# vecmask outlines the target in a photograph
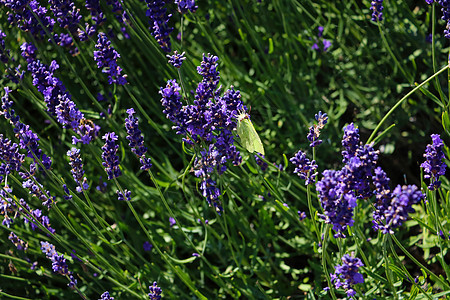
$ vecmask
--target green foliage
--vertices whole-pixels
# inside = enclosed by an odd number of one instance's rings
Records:
[[[450,183],[441,176],[442,186],[438,191],[428,191],[419,167],[430,133],[439,133],[446,143],[450,133],[448,83],[448,41],[444,38],[439,6],[414,1],[384,1],[383,22],[370,21],[370,1],[290,1],[218,0],[198,1],[198,11],[181,16],[172,1],[166,5],[173,14],[169,24],[175,28],[171,35],[172,50],[185,51],[187,58],[180,69],[172,67],[150,31],[144,1],[129,0],[121,2],[129,17],[126,38],[115,14],[105,0],[100,3],[107,19],[98,29],[103,32],[113,31],[112,45],[120,55],[118,64],[127,76],[128,85],[109,85],[105,74],[94,64],[96,36],[85,42],[73,39],[81,53],[73,57],[66,48],[56,45],[47,31],[41,40],[7,22],[9,9],[0,4],[0,29],[7,34],[5,40],[12,59],[6,64],[0,63],[0,86],[11,88],[10,98],[18,115],[39,137],[40,148],[53,160],[52,169],[38,168],[36,178],[56,200],[51,210],[41,207],[41,201],[27,192],[17,171],[10,174],[0,183],[13,189],[7,194],[17,206],[17,218],[10,228],[0,224],[0,299],[98,299],[106,289],[117,299],[148,299],[148,286],[157,281],[165,299],[312,299],[345,297],[344,289],[335,290],[329,278],[345,253],[354,252],[363,262],[364,283],[355,285],[358,299],[426,299],[447,297],[450,289],[450,267],[447,262],[449,239],[439,238],[438,231],[449,232]],[[319,171],[342,168],[342,127],[351,122],[358,125],[363,143],[373,141],[380,152],[379,163],[391,179],[391,189],[398,184],[418,184],[427,195],[427,202],[413,206],[417,212],[393,234],[384,235],[371,229],[373,202],[359,200],[354,213],[355,224],[346,231],[347,238],[335,238],[333,229],[320,216],[323,211],[314,188],[295,175],[287,160],[299,149],[308,149],[307,133],[317,111],[326,112],[330,119],[320,135],[324,142],[310,154],[319,166]],[[178,78],[183,87],[182,102],[193,103],[191,92],[201,78],[196,71],[204,52],[219,56],[220,81],[225,89],[232,86],[241,91],[243,103],[250,107],[256,130],[249,122],[245,137],[257,152],[265,153],[266,171],[262,171],[246,143],[238,147],[243,158],[241,165],[229,167],[217,180],[224,212],[220,215],[208,205],[199,188],[201,182],[193,173],[194,161],[200,154],[182,140],[162,111],[160,89],[170,79]],[[72,146],[73,129],[64,128],[47,111],[43,96],[33,85],[31,74],[26,72],[22,81],[15,83],[6,75],[20,64],[25,71],[27,64],[21,54],[20,45],[25,42],[36,44],[38,58],[48,65],[55,59],[61,67],[54,73],[64,84],[76,105],[88,119],[101,126],[100,136],[89,144],[78,145],[90,189],[77,193],[66,153]],[[132,106],[136,111],[153,166],[149,172],[141,170],[139,160],[130,150],[124,126],[125,112]],[[112,130],[118,135],[121,177],[108,181],[102,163],[102,135]],[[68,279],[52,271],[51,262],[41,251],[40,241],[50,241],[66,259],[78,282],[76,290],[67,287]],[[55,235],[43,227],[33,230],[31,224],[20,221],[21,198],[50,218]],[[2,116],[0,133],[18,143],[13,127]],[[11,231],[28,243],[28,251],[17,250],[8,238]],[[85,22],[92,22],[84,1],[76,0]],[[116,191],[131,190],[131,202],[118,201]],[[311,48],[325,39],[333,43],[327,51],[317,51]],[[34,159],[28,156],[21,171],[25,173]],[[64,183],[68,186],[72,199],[65,199]],[[298,210],[307,212],[307,218],[299,221]],[[436,33],[431,44],[425,41],[430,32]],[[150,252],[143,249],[144,242],[154,245]],[[324,26],[323,36],[318,38],[319,26]],[[107,97],[106,101],[98,101],[97,93]],[[70,32],[55,25],[57,32]],[[170,226],[169,218],[174,218],[176,225]],[[38,267],[29,269],[35,261]]]

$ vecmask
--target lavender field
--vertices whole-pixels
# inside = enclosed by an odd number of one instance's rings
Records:
[[[172,1],[126,0],[0,0],[0,299],[341,299],[447,299],[450,294],[450,184],[448,176],[450,129],[450,2],[430,0],[319,1],[279,0],[176,0]]]

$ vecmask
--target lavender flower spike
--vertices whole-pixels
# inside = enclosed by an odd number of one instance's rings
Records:
[[[165,1],[161,1],[145,0],[147,4],[148,9],[146,14],[150,19],[149,24],[150,22],[152,32],[151,34],[153,35],[163,51],[167,52],[171,52],[171,43],[169,35],[173,30],[173,28],[168,26],[168,21],[172,15],[170,14],[166,15],[167,9],[163,6],[165,6]]]
[[[186,58],[184,55],[185,55],[185,52],[179,53],[175,50],[173,54],[174,55],[167,55],[165,56],[169,58],[168,62],[173,66],[176,68],[180,68],[183,62]]]
[[[195,5],[195,0],[175,0],[175,4],[179,5],[178,6],[178,11],[182,14],[184,14],[190,11],[193,13],[197,10],[198,6]]]
[[[143,144],[144,140],[141,132],[138,127],[138,119],[134,115],[135,112],[133,108],[127,109],[128,116],[125,120],[125,125],[127,133],[128,134],[126,138],[130,141],[129,145],[132,149],[132,151],[140,160],[142,166],[141,167],[142,170],[148,170],[152,167],[151,159],[146,157],[145,154],[147,152],[147,148]]]
[[[328,117],[326,113],[322,113],[320,110],[315,116],[315,118],[318,123],[319,124],[315,124],[309,128],[309,132],[307,136],[307,139],[311,142],[310,147],[314,147],[319,145],[323,142],[319,138],[320,134],[320,130],[323,129],[328,120]]]
[[[72,168],[71,171],[72,174],[74,179],[78,186],[75,190],[80,193],[83,190],[87,190],[89,187],[86,177],[82,177],[84,176],[83,163],[80,156],[80,150],[74,147],[72,149],[67,152],[67,156],[69,156],[70,161],[69,163]]]
[[[98,300],[114,300],[114,297],[111,297],[108,291],[106,291],[100,296],[102,297]]]
[[[306,181],[305,183],[306,185],[315,183],[315,178],[317,174],[316,170],[318,166],[315,162],[315,160],[311,161],[307,158],[305,153],[303,151],[299,150],[290,160],[295,166],[295,168],[294,173],[298,175],[301,179],[305,179]]]
[[[116,154],[119,146],[115,144],[118,139],[118,137],[114,132],[110,132],[105,134],[102,138],[106,141],[104,146],[102,146],[103,153],[102,154],[102,159],[105,161],[101,164],[105,167],[109,180],[118,177],[122,174],[119,167],[119,158]]]
[[[52,261],[52,268],[55,273],[58,273],[63,276],[67,276],[71,279],[68,285],[69,287],[73,287],[77,284],[77,280],[73,277],[73,272],[69,271],[68,266],[65,259],[63,254],[59,255],[58,254],[55,249],[55,246],[47,242],[45,242],[41,241],[41,249],[44,254]]]
[[[424,179],[432,178],[428,187],[431,191],[439,188],[441,184],[441,181],[439,181],[439,177],[445,174],[447,165],[442,161],[445,157],[443,150],[444,145],[442,140],[438,134],[431,134],[432,144],[427,145],[424,156],[426,160],[421,165],[425,172]]]
[[[97,63],[98,68],[103,68],[102,72],[108,74],[108,83],[111,84],[116,83],[120,85],[127,84],[126,75],[121,75],[122,69],[121,67],[117,65],[117,59],[121,56],[112,46],[105,33],[100,32],[98,35],[98,40],[95,46],[98,50],[94,52],[94,59]]]
[[[353,285],[365,282],[362,274],[358,273],[358,268],[364,265],[360,259],[354,257],[354,253],[353,252],[351,256],[346,253],[342,258],[342,265],[335,266],[335,274],[330,274],[331,280],[334,284],[336,288],[344,288],[348,297],[352,297],[356,295],[356,292],[352,288]]]
[[[157,282],[155,281],[152,286],[149,286],[149,289],[150,293],[148,295],[150,299],[151,300],[160,300],[161,298],[162,289],[161,288],[157,286]]]
[[[383,0],[372,0],[370,9],[372,12],[372,21],[381,21],[383,20],[383,16],[382,12],[383,8],[382,3],[383,5]]]

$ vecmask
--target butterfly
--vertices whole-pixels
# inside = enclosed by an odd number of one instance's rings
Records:
[[[263,155],[265,154],[263,145],[252,123],[248,114],[242,111],[237,118],[237,133],[241,141],[241,145],[251,153],[256,152],[260,153]]]

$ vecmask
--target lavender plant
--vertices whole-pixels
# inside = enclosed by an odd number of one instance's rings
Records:
[[[448,49],[445,44],[447,20],[446,1],[374,1],[363,3],[331,1],[278,3],[269,1],[80,1],[0,0],[0,221],[0,298],[28,299],[217,299],[282,299],[287,298],[360,299],[441,298],[448,295],[450,271],[446,258],[449,242],[446,167],[448,163],[449,103],[442,74],[448,71]],[[257,151],[245,145],[245,133],[236,131],[238,122],[251,119],[263,141]]]

